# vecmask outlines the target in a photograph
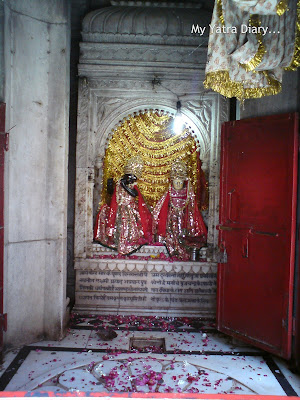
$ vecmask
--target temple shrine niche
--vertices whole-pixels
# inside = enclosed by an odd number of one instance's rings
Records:
[[[214,317],[215,311],[217,262],[219,183],[219,129],[221,122],[227,120],[228,108],[226,100],[217,94],[203,91],[206,38],[196,37],[189,32],[195,20],[207,22],[210,17],[200,8],[180,8],[170,11],[166,8],[128,5],[119,6],[116,1],[113,6],[91,12],[84,18],[79,68],[80,83],[79,88],[77,156],[75,242],[76,297],[75,310],[82,313],[108,313],[173,316],[187,315],[201,317]],[[160,199],[172,193],[172,166],[178,161],[187,168],[179,176],[183,183],[176,192],[189,193],[189,197],[194,199],[193,210],[199,210],[205,227],[205,242],[200,234],[184,239],[173,254],[157,231],[153,231],[153,237],[131,251],[120,253],[112,243],[94,239],[94,227],[101,208],[109,210],[113,193],[124,173],[128,159],[137,156],[142,157],[143,171],[137,181],[137,187],[152,215],[156,212]],[[184,125],[179,133],[173,133],[173,125],[179,98]],[[176,209],[180,211],[189,203],[186,197],[182,205]],[[159,15],[160,21],[159,27],[155,22]],[[184,252],[179,255],[183,242]]]
[[[169,257],[177,255],[177,258],[187,260],[192,258],[192,252],[204,247],[206,241],[207,231],[200,211],[206,212],[208,205],[208,185],[202,167],[197,141],[189,127],[179,126],[180,132],[174,132],[174,125],[175,119],[166,113],[151,110],[125,118],[121,125],[115,129],[106,150],[102,168],[103,172],[101,198],[95,226],[94,239],[102,245],[112,248],[118,248],[118,252],[125,255],[132,252],[146,243],[158,246],[166,241]],[[118,183],[124,186],[124,171],[130,179],[130,174],[139,181],[136,187],[137,192],[132,193],[126,187],[122,189]],[[178,231],[172,233],[172,240],[170,229],[166,229],[166,224],[171,224],[166,208],[170,209],[170,205],[174,206],[169,210],[173,215],[178,214],[178,221],[172,223],[180,227]],[[117,208],[117,203],[122,204],[128,203],[129,210],[124,209],[123,215]],[[140,236],[134,227],[141,222],[144,232]],[[194,238],[194,245],[185,243],[179,244],[180,236],[182,241]],[[176,185],[183,186],[175,189],[171,179],[176,177]],[[121,247],[113,242],[113,236],[117,242],[125,242]],[[136,215],[128,214],[137,207]],[[106,233],[107,229],[115,229],[114,233]],[[178,249],[170,250],[173,242]],[[117,185],[117,193],[113,194],[113,187]],[[169,201],[169,206],[165,205],[162,200]],[[98,198],[96,189],[93,195]],[[128,249],[124,248],[126,240]],[[109,226],[112,222],[116,227]],[[134,201],[135,195],[139,201]],[[95,211],[97,200],[94,204]],[[125,228],[127,233],[124,238]],[[202,226],[202,232],[198,225]]]

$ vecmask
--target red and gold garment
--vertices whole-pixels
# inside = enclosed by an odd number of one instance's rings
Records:
[[[153,212],[154,226],[154,233],[164,238],[166,247],[170,255],[178,258],[184,260],[190,259],[190,252],[187,243],[187,238],[191,239],[197,242],[197,238],[200,239],[199,243],[205,243],[207,238],[207,229],[204,222],[195,200],[195,195],[189,183],[180,190],[175,190],[171,185],[169,189],[158,202]]]
[[[106,204],[102,206],[98,213],[94,230],[94,239],[104,245],[112,248],[118,250],[119,254],[128,254],[133,252],[143,245],[152,241],[151,226],[152,228],[152,216],[137,186],[134,186],[138,193],[137,197],[131,196],[118,182],[112,198],[110,207]]]

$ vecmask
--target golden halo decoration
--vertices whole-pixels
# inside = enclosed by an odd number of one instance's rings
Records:
[[[155,110],[143,110],[128,116],[121,121],[112,132],[105,153],[103,164],[103,173],[102,190],[100,204],[108,203],[110,198],[107,192],[107,179],[112,178],[115,183],[121,178],[125,171],[129,171],[126,165],[132,157],[141,157],[143,164],[142,174],[138,178],[137,184],[145,200],[150,207],[154,207],[157,202],[168,188],[170,183],[170,174],[172,166],[175,161],[179,161],[186,165],[188,173],[188,177],[196,193],[200,181],[199,176],[204,173],[201,169],[201,163],[198,149],[199,145],[196,141],[190,128],[184,127],[180,133],[174,134],[173,129],[174,116],[161,111]]]

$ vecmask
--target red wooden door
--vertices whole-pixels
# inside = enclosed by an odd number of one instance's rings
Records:
[[[4,158],[5,150],[7,146],[7,136],[5,133],[5,104],[0,102],[0,351],[2,351],[3,345],[3,332],[6,328],[6,314],[4,317],[3,310],[3,267],[4,245]]]
[[[218,275],[217,322],[219,330],[285,358],[290,358],[291,352],[293,285],[295,248],[297,185],[298,129],[298,116],[293,113],[274,116],[228,122],[222,125],[221,160],[220,229],[220,248],[226,248],[227,256],[227,263],[219,264]]]

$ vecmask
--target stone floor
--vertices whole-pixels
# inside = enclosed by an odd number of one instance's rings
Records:
[[[213,324],[194,319],[183,318],[179,319],[164,319],[152,317],[115,316],[95,317],[90,318],[74,316],[67,336],[60,342],[40,342],[6,353],[4,359],[4,363],[1,369],[1,391],[18,391],[33,392],[48,391],[56,393],[108,392],[123,393],[133,392],[142,393],[183,393],[300,396],[300,376],[292,374],[284,360],[273,357],[257,349],[236,341],[216,331]]]

